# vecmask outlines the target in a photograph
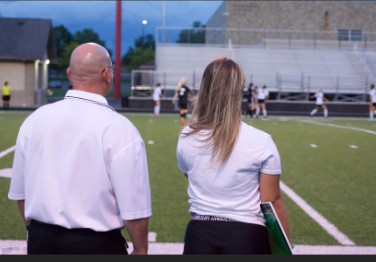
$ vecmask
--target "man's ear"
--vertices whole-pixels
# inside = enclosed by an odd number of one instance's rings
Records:
[[[70,82],[72,82],[71,79],[71,73],[70,68],[69,66],[66,72]]]
[[[106,68],[104,72],[104,75],[103,75],[105,78],[106,83],[110,83],[111,82],[110,77],[109,71],[108,70],[110,69]]]

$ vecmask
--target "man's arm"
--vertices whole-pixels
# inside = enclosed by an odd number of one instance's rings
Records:
[[[281,191],[279,185],[280,179],[280,175],[271,175],[265,174],[260,172],[260,192],[261,202],[271,202],[275,210],[284,230],[289,241],[292,247],[292,243],[288,218],[287,212]]]
[[[23,221],[26,226],[29,226],[31,222],[31,220],[26,220],[25,217],[25,211],[24,213],[25,207],[25,200],[18,200],[17,203],[20,215],[21,215]]]
[[[133,244],[134,249],[131,255],[146,255],[148,250],[148,228],[149,218],[141,218],[143,219],[129,220],[124,220],[124,223],[126,227],[130,237]]]

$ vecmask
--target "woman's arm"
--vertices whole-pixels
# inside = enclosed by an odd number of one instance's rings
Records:
[[[176,92],[173,98],[172,103],[173,104],[175,104],[175,101],[178,95],[178,92]]]
[[[280,175],[271,175],[265,174],[260,172],[259,178],[260,186],[260,192],[261,202],[271,202],[276,212],[284,230],[289,241],[292,247],[291,236],[287,212],[281,191],[279,185],[280,179]]]

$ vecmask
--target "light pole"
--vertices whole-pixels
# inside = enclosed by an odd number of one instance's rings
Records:
[[[142,52],[141,65],[144,61],[143,62],[144,58],[143,60],[144,53],[143,55],[144,51],[144,43],[145,39],[144,30],[145,26],[147,23],[146,19],[145,21],[144,19],[142,22]]]
[[[143,24],[142,29],[142,34],[144,40],[144,28],[147,23],[147,21],[145,20],[143,20],[142,23]]]
[[[120,99],[121,97],[121,46],[121,1],[117,1],[116,7],[116,39],[115,62],[117,69],[115,72],[115,77],[114,98],[116,99]]]
[[[164,44],[165,40],[165,10],[166,4],[164,0],[163,3],[163,21],[162,25],[163,23],[163,28],[162,41]],[[158,39],[157,40],[158,42]]]

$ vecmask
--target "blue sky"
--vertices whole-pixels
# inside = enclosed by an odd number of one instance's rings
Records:
[[[53,26],[63,25],[72,33],[85,28],[90,28],[99,34],[102,40],[105,40],[107,47],[114,51],[115,28],[116,14],[116,1],[0,1],[0,13],[2,17],[33,18],[41,18],[52,19]],[[145,19],[149,22],[145,27],[145,34],[155,34],[155,28],[162,25],[162,1],[122,1],[122,53],[127,52],[128,46],[133,45],[135,37],[136,38],[142,35],[142,25],[141,21]],[[166,26],[186,27],[190,27],[194,21],[199,21],[206,24],[207,22],[223,1],[166,1]]]

